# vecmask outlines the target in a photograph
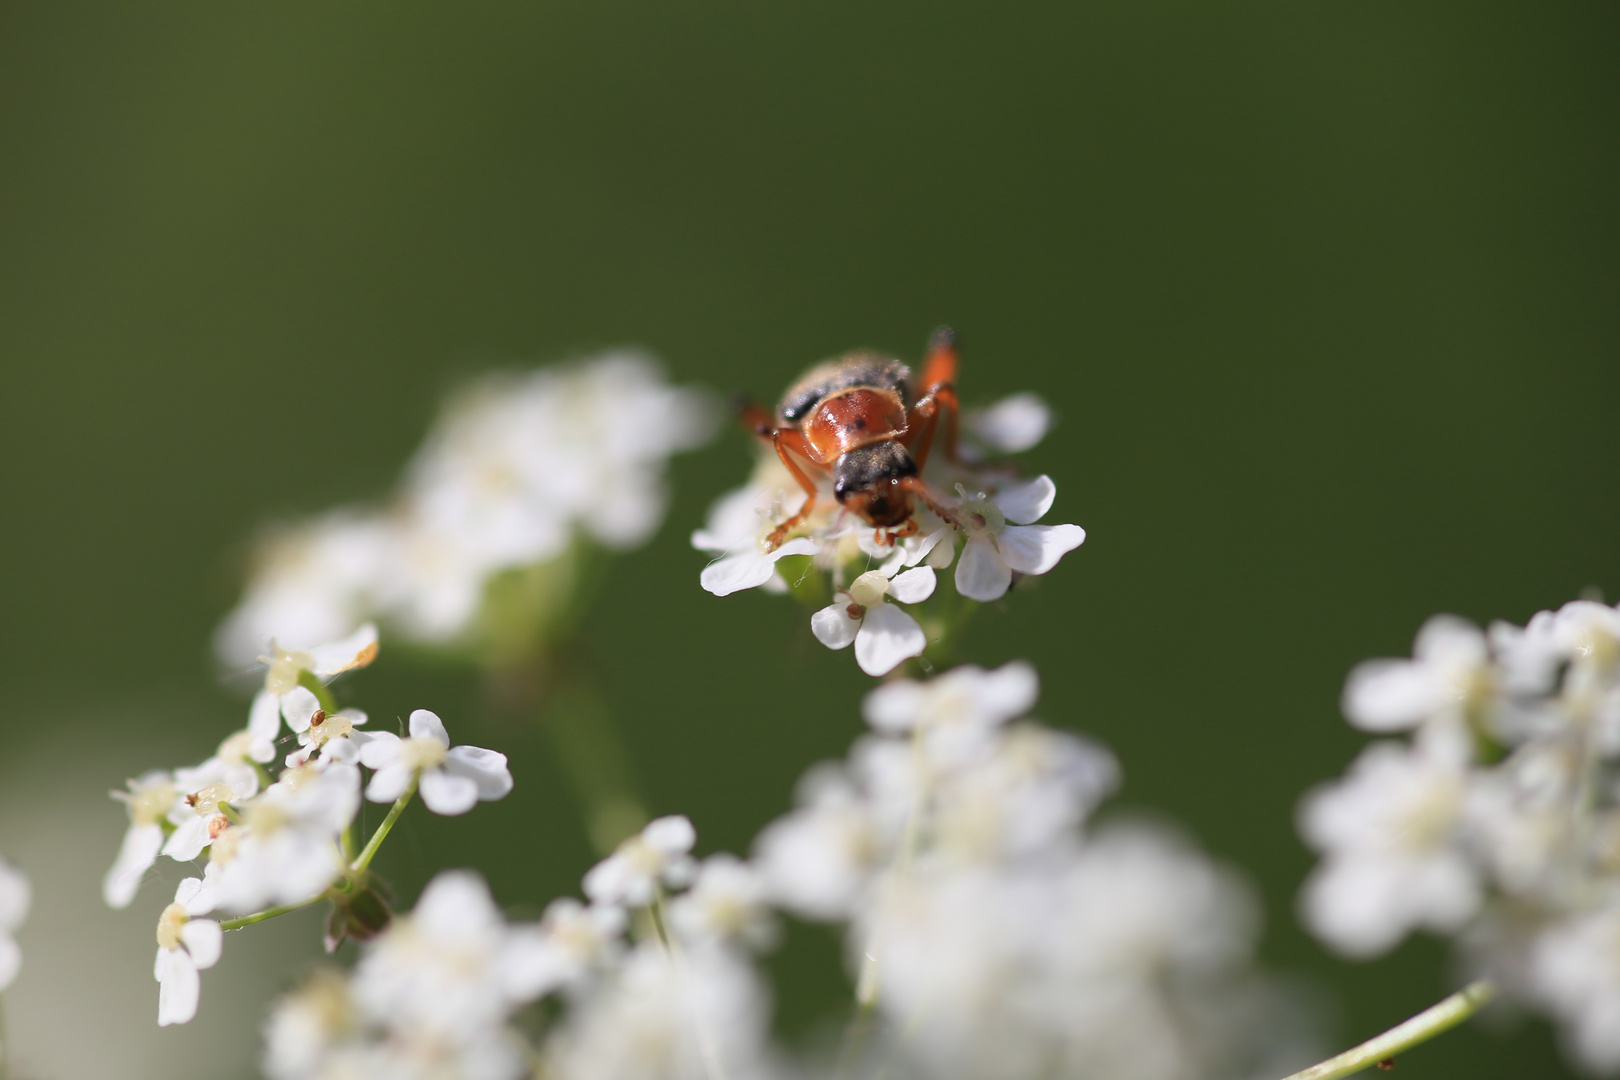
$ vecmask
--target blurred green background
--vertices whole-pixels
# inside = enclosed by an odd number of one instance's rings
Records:
[[[1362,740],[1336,718],[1342,676],[1360,658],[1401,652],[1432,611],[1521,620],[1593,586],[1618,597],[1620,8],[1594,3],[1082,3],[980,8],[957,4],[11,4],[0,6],[0,636],[0,848],[34,873],[39,909],[22,937],[27,967],[6,1003],[24,1076],[249,1076],[263,1004],[316,954],[313,918],[234,936],[189,1029],[156,1029],[150,928],[174,875],[115,916],[94,895],[123,827],[104,791],[144,768],[203,758],[246,708],[212,667],[207,637],[236,596],[240,557],[259,524],[384,492],[458,377],[626,342],[655,349],[679,379],[771,399],[810,360],[859,344],[915,356],[939,321],[962,332],[967,401],[1035,388],[1061,418],[1031,462],[1059,483],[1054,519],[1083,523],[1091,538],[1050,577],[977,618],[961,654],[986,664],[1028,656],[1045,674],[1041,716],[1106,740],[1126,766],[1122,804],[1169,814],[1256,878],[1269,914],[1265,957],[1336,992],[1335,1042],[1372,1034],[1450,988],[1445,949],[1424,939],[1369,965],[1337,961],[1300,932],[1291,905],[1310,862],[1291,821],[1300,792],[1342,770]],[[653,811],[689,813],[705,850],[738,849],[789,802],[793,779],[855,735],[864,676],[811,639],[803,612],[778,597],[705,595],[686,535],[748,468],[747,440],[731,431],[675,466],[676,501],[656,542],[615,564],[588,628]],[[569,790],[535,730],[495,720],[472,673],[392,662],[384,658],[343,690],[376,718],[435,707],[458,739],[507,749],[519,782],[513,798],[450,822],[413,810],[379,862],[408,898],[441,865],[472,864],[520,911],[572,890],[592,858]],[[1552,1033],[1534,1020],[1453,1034],[1402,1061],[1403,1076],[1556,1076]],[[779,960],[784,1028],[802,1033],[840,991],[831,938],[806,930]]]

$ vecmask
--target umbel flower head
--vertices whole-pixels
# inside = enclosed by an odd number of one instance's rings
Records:
[[[1352,957],[1381,954],[1418,929],[1457,936],[1467,965],[1562,1022],[1570,1054],[1592,1071],[1620,1072],[1620,792],[1620,609],[1585,600],[1538,614],[1523,627],[1497,622],[1485,630],[1454,616],[1435,616],[1419,630],[1411,659],[1368,660],[1351,672],[1342,698],[1346,718],[1359,729],[1409,738],[1376,741],[1360,754],[1344,778],[1311,791],[1300,807],[1300,830],[1322,858],[1301,893],[1304,920],[1327,944]]]
[[[293,654],[373,619],[415,642],[446,647],[475,638],[489,591],[501,575],[564,561],[578,543],[618,551],[640,546],[656,531],[668,502],[664,474],[670,456],[706,442],[713,429],[713,408],[704,392],[668,384],[654,359],[635,351],[615,351],[567,365],[489,375],[464,388],[448,406],[409,465],[396,493],[379,508],[345,507],[278,530],[264,540],[242,599],[216,632],[214,649],[224,664],[238,669],[262,654],[271,637]],[[552,584],[565,589],[574,577],[563,571]]]
[[[784,398],[774,417],[757,408],[745,415],[767,444],[750,483],[718,500],[691,544],[714,558],[699,577],[703,587],[718,597],[753,588],[833,597],[811,618],[815,637],[831,649],[853,646],[858,665],[870,675],[884,675],[929,646],[927,625],[908,610],[934,595],[935,572],[956,564],[952,580],[958,596],[980,602],[1000,600],[1018,578],[1045,574],[1085,540],[1085,530],[1074,524],[1039,524],[1055,503],[1058,488],[1049,476],[1022,481],[1006,463],[988,460],[995,453],[1025,451],[1038,443],[1051,422],[1048,410],[1034,395],[1019,395],[989,409],[967,413],[967,440],[958,446],[955,394],[949,383],[954,366],[954,338],[943,336],[920,376],[898,360],[862,352],[813,368]]]

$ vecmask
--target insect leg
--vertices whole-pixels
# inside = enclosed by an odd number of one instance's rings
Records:
[[[766,538],[766,550],[773,551],[781,545],[788,532],[806,520],[814,508],[817,496],[817,488],[814,482],[804,471],[791,454],[789,444],[796,444],[792,450],[808,458],[809,454],[801,433],[793,430],[784,430],[773,427],[769,436],[778,456],[806,493],[805,501],[794,515],[783,522]]]

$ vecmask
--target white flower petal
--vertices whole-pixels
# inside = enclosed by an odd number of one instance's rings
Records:
[[[278,696],[266,690],[260,690],[254,697],[250,710],[248,729],[254,739],[274,742],[280,733],[281,719],[281,708]]]
[[[907,679],[887,683],[869,693],[864,699],[862,709],[864,719],[876,730],[885,734],[898,734],[912,730],[924,718],[921,713],[923,705],[928,699],[928,692],[923,684]]]
[[[869,675],[879,676],[887,673],[904,660],[921,654],[927,646],[926,637],[917,621],[899,608],[889,604],[880,604],[868,610],[855,641],[855,652],[858,665]]]
[[[396,761],[377,770],[366,788],[365,797],[371,801],[385,803],[393,802],[402,795],[411,780],[412,770]]]
[[[695,828],[690,820],[683,815],[668,815],[651,821],[642,831],[642,839],[652,848],[667,855],[677,855],[689,852],[695,844],[696,837]]]
[[[764,585],[775,575],[776,560],[791,555],[815,555],[820,545],[805,536],[789,541],[769,555],[757,550],[745,551],[729,555],[706,567],[700,576],[701,587],[717,596],[726,596],[732,593]]]
[[[180,937],[197,969],[208,969],[218,962],[222,951],[222,932],[219,922],[209,919],[192,919],[181,928]]]
[[[436,714],[427,710],[419,709],[414,711],[409,715],[408,726],[412,738],[430,738],[447,747],[451,744],[443,723]]]
[[[1032,525],[1009,525],[996,537],[1002,560],[1011,568],[1025,574],[1037,575],[1046,573],[1056,565],[1063,555],[1081,545],[1085,538],[1085,531],[1077,525],[1066,524],[1054,526]]]
[[[950,565],[955,555],[956,545],[954,528],[948,526],[933,535],[940,537],[930,546],[924,562],[937,570],[943,570]]]
[[[1055,485],[1048,476],[1042,475],[1034,479],[999,492],[992,500],[1008,521],[1023,525],[1027,525],[1039,520],[1051,507],[1056,495]]]
[[[478,785],[471,777],[453,775],[443,769],[436,768],[424,771],[420,780],[419,790],[423,803],[433,812],[448,816],[459,815],[471,809],[478,800]]]
[[[922,602],[932,595],[936,585],[936,576],[933,567],[921,566],[904,572],[893,578],[888,585],[889,595],[896,601],[907,604],[914,604]]]
[[[1050,428],[1051,410],[1038,395],[1026,392],[1010,396],[965,418],[972,431],[988,449],[1003,453],[1018,453],[1029,449],[1038,444]]]
[[[479,799],[487,801],[500,799],[511,791],[514,783],[509,768],[507,756],[496,751],[470,746],[458,746],[449,750],[443,768],[453,775],[466,776],[476,784]]]
[[[162,853],[177,861],[188,862],[197,858],[201,852],[211,841],[209,834],[209,818],[201,815],[192,815],[178,826],[162,848]]]
[[[297,686],[281,696],[281,710],[290,730],[300,734],[309,728],[313,715],[321,707],[315,694],[305,687]]]
[[[312,661],[312,669],[318,677],[329,678],[339,673],[370,664],[378,654],[378,635],[376,625],[367,622],[347,637],[331,643],[317,646],[309,650]]]
[[[196,1014],[200,990],[200,982],[197,970],[190,958],[183,950],[159,948],[154,967],[154,977],[160,984],[158,1023],[162,1026],[189,1022]]]
[[[1353,669],[1347,680],[1341,703],[1343,713],[1353,725],[1366,731],[1389,732],[1410,729],[1444,705],[1446,689],[1429,666],[1398,659],[1380,659],[1363,662]]]
[[[398,761],[401,747],[401,740],[392,732],[383,731],[368,734],[368,739],[361,745],[360,760],[366,767],[376,770],[384,769]]]
[[[151,867],[163,845],[164,839],[161,825],[131,825],[126,833],[115,862],[106,875],[103,884],[103,897],[108,906],[117,909],[126,908],[132,901],[147,870]]]
[[[955,581],[959,594],[973,600],[984,602],[997,600],[1005,594],[1011,582],[1011,572],[988,538],[972,538],[967,541],[957,563]]]
[[[842,649],[853,643],[862,620],[849,614],[850,601],[846,601],[832,604],[814,613],[811,620],[813,635],[824,645],[831,649]]]

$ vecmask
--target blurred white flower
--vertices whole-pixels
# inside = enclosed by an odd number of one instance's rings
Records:
[[[441,719],[430,711],[418,709],[409,714],[409,738],[402,739],[390,732],[374,732],[360,749],[361,762],[376,771],[366,789],[366,798],[378,802],[392,802],[401,796],[413,780],[417,780],[424,804],[437,814],[455,815],[467,812],[479,801],[499,800],[512,790],[513,782],[504,754],[478,747],[452,746]]]
[[[10,986],[17,976],[22,961],[21,952],[13,936],[27,918],[33,895],[28,877],[4,858],[0,858],[0,992]]]
[[[767,826],[755,840],[755,862],[765,882],[768,895],[775,904],[807,918],[828,921],[849,917],[879,868],[885,864],[892,853],[893,838],[882,827],[874,811],[840,767],[825,764],[812,770],[800,783],[798,808]]]
[[[913,617],[887,601],[909,604],[921,603],[934,593],[935,573],[931,567],[923,566],[899,573],[892,579],[881,570],[871,570],[857,577],[846,592],[837,593],[832,604],[814,613],[811,622],[814,635],[821,643],[836,651],[854,644],[858,664],[868,675],[883,676],[907,658],[921,655],[927,644],[925,633]]]
[[[1417,635],[1411,660],[1387,659],[1367,661],[1355,667],[1346,683],[1342,704],[1343,712],[1353,725],[1373,733],[1411,730],[1426,722],[1451,726],[1466,732],[1466,711],[1488,708],[1495,689],[1488,665],[1487,637],[1474,624],[1453,616],[1441,615],[1428,619]]]
[[[357,1032],[360,1020],[344,974],[330,969],[320,969],[301,987],[278,1000],[266,1021],[261,1066],[269,1080],[299,1080],[319,1076],[331,1055]],[[326,1074],[346,1075],[335,1070]]]
[[[623,351],[525,374],[496,373],[471,384],[453,398],[409,465],[396,498],[380,511],[339,510],[271,538],[239,604],[215,635],[216,653],[233,667],[250,661],[272,636],[296,652],[368,618],[381,618],[414,640],[435,644],[452,642],[469,632],[482,606],[486,587],[498,573],[559,559],[579,534],[613,550],[635,546],[650,538],[668,503],[663,476],[670,455],[703,443],[713,429],[714,410],[706,394],[668,385],[654,362],[641,354]]]
[[[961,500],[955,511],[966,541],[956,566],[955,583],[961,596],[980,601],[992,601],[1001,598],[1010,586],[1013,572],[1036,576],[1052,570],[1063,555],[1084,543],[1085,531],[1078,525],[1067,524],[1052,526],[1034,524],[1049,511],[1057,492],[1051,479],[1045,475],[993,495],[971,494],[960,484],[956,487]]]
[[[1302,915],[1313,930],[1336,949],[1350,956],[1367,956],[1389,949],[1413,929],[1424,927],[1447,933],[1458,929],[1478,911],[1483,896],[1479,875],[1464,850],[1462,829],[1468,778],[1464,763],[1451,755],[1390,743],[1376,743],[1361,753],[1343,782],[1323,787],[1307,796],[1300,810],[1300,829],[1306,840],[1325,857],[1306,884],[1302,899]]]
[[[701,946],[735,942],[755,949],[767,947],[775,941],[776,927],[767,903],[765,881],[755,869],[733,856],[718,853],[703,861],[698,868],[690,889],[673,899],[669,905],[669,919],[674,930],[685,940]]]
[[[540,971],[535,984],[537,992],[577,985],[592,973],[613,963],[618,957],[628,920],[624,909],[612,904],[583,904],[571,898],[559,898],[546,907],[540,925],[541,945],[536,963]]]
[[[462,1045],[480,1042],[501,1025],[513,1009],[534,998],[546,988],[548,971],[539,933],[532,928],[512,928],[503,920],[481,878],[468,871],[443,871],[430,882],[409,915],[397,916],[369,948],[356,967],[352,985],[353,997],[372,1021],[397,1031]]]
[[[1566,1024],[1566,1041],[1574,1057],[1594,1073],[1620,1071],[1620,906],[1612,892],[1605,907],[1574,917],[1548,928],[1536,942],[1531,957],[1532,988],[1545,1005]]]
[[[1025,714],[1036,703],[1039,682],[1031,664],[1016,660],[988,673],[973,665],[960,666],[928,681],[894,680],[869,693],[862,704],[863,717],[874,730],[886,735],[901,735],[923,727],[931,749],[943,756],[976,751],[986,735],[1009,720]]]
[[[964,426],[989,450],[1000,453],[1019,453],[1032,448],[1042,440],[1051,426],[1051,410],[1038,395],[1026,392],[1012,395],[986,408],[964,415]]]
[[[654,943],[642,943],[627,958],[616,976],[596,983],[573,1006],[542,1048],[544,1076],[567,1080],[758,1080],[770,1071],[767,1050],[768,992],[752,968],[729,949],[687,948],[680,963]]]
[[[167,906],[160,917],[156,934],[158,947],[153,977],[160,983],[158,1023],[162,1026],[189,1022],[196,1014],[200,993],[199,970],[210,968],[219,960],[222,946],[222,935],[219,922],[195,917],[213,910],[212,897],[201,879],[187,877],[178,885],[174,902]]]
[[[634,908],[650,905],[664,886],[683,886],[689,882],[695,866],[689,854],[697,838],[691,822],[685,816],[673,815],[652,820],[637,834],[622,842],[613,854],[592,868],[584,877],[583,886],[586,895],[597,904],[620,904]]]
[[[181,798],[170,773],[155,769],[127,782],[128,791],[110,793],[113,798],[125,803],[130,821],[113,864],[103,879],[103,899],[110,908],[123,909],[131,903],[147,870],[152,866],[164,844],[164,831],[162,825]]]

